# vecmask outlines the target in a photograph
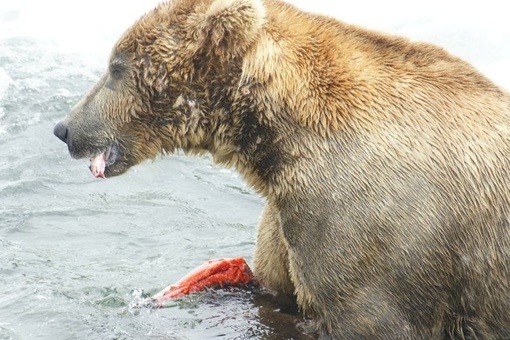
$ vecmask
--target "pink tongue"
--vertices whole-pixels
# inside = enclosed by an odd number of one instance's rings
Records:
[[[105,178],[104,171],[105,171],[106,161],[106,157],[105,153],[103,153],[93,158],[91,158],[90,170],[96,178]]]

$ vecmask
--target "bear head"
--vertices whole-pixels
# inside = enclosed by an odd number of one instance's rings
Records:
[[[217,110],[219,106],[225,105],[230,90],[238,85],[241,77],[243,56],[255,43],[265,21],[265,10],[261,0],[174,0],[162,4],[142,17],[124,33],[112,50],[107,71],[89,91],[74,107],[69,115],[54,127],[54,134],[65,142],[72,158],[91,158],[91,169],[96,177],[109,177],[121,174],[132,166],[161,153],[170,153],[179,148],[191,153],[199,153],[210,151],[212,134],[219,124],[215,112],[225,113],[228,109]]]

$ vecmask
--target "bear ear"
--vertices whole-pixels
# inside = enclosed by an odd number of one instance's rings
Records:
[[[263,0],[212,0],[203,2],[195,8],[195,12],[188,16],[187,25],[187,31],[193,41],[197,51],[201,50],[209,54],[211,53],[221,58],[232,59],[230,58],[241,56],[254,41],[265,21],[265,9],[263,4]]]

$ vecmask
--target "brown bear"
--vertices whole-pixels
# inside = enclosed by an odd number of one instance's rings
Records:
[[[314,320],[318,337],[338,339],[510,339],[510,95],[487,79],[467,63],[437,47],[352,26],[325,16],[306,13],[279,0],[175,0],[164,3],[138,20],[114,45],[107,72],[54,130],[74,158],[92,157],[91,169],[98,178],[118,175],[144,160],[179,149],[191,154],[210,153],[216,163],[236,168],[267,202],[261,219],[254,262],[254,274],[258,281],[273,292],[296,297],[300,309]]]

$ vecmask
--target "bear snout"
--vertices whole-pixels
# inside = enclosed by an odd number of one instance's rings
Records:
[[[57,137],[61,140],[67,144],[68,132],[68,128],[66,123],[62,121],[58,123],[55,126],[53,131],[56,137]]]
[[[53,132],[56,137],[57,137],[67,145],[68,150],[72,156],[75,154],[73,146],[71,142],[71,132],[68,126],[67,120],[63,120],[61,121],[55,125]]]

